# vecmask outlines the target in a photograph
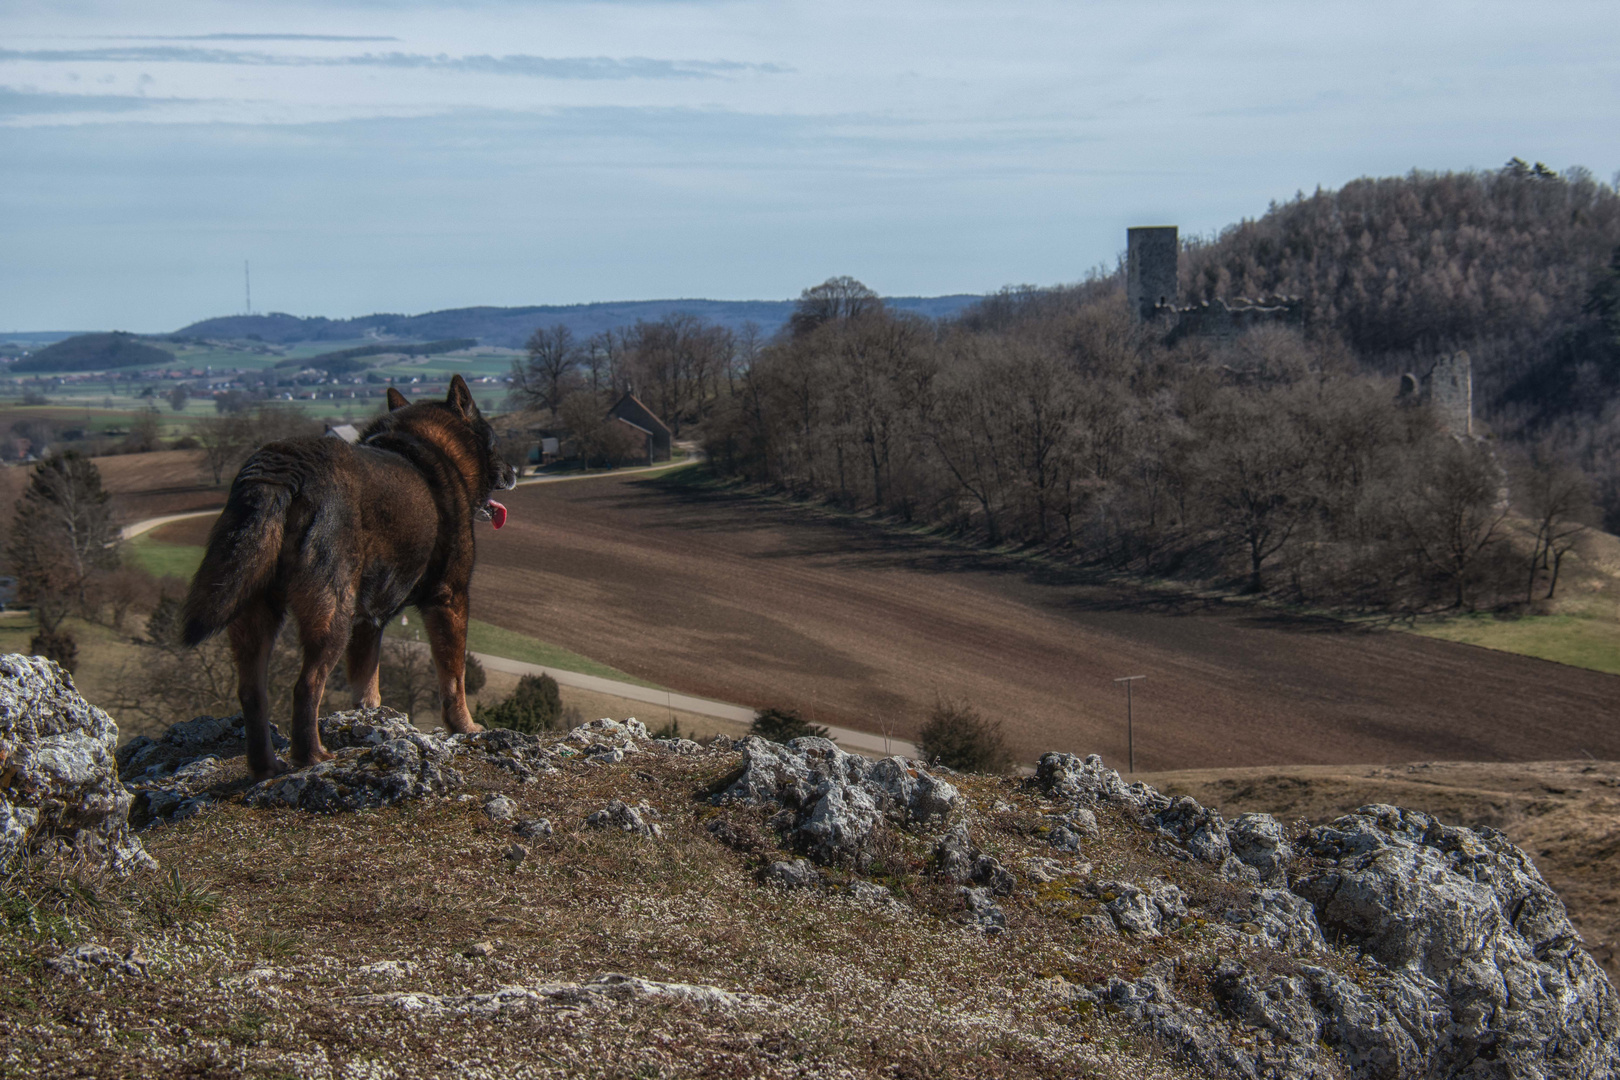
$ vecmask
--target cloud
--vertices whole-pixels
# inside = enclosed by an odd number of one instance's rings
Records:
[[[65,114],[131,112],[179,102],[184,99],[162,99],[128,95],[88,95],[39,92],[0,86],[0,117],[14,117]]]
[[[383,42],[400,40],[392,36],[366,36],[344,35],[268,33],[211,33],[195,35],[104,35],[113,40],[225,41],[304,41],[327,42]]]
[[[710,79],[748,73],[777,74],[792,70],[782,65],[721,60],[668,60],[643,57],[545,57],[525,54],[452,56],[391,52],[338,57],[324,57],[177,46],[135,46],[80,49],[0,49],[0,61],[44,62],[185,63],[257,66],[317,67],[365,66],[577,80],[669,79]]]

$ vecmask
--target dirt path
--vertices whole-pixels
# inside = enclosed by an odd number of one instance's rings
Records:
[[[472,608],[479,617],[550,641],[689,694],[751,705],[790,704],[823,722],[913,737],[937,695],[961,695],[1004,722],[1022,757],[1047,749],[1095,752],[1124,763],[1124,696],[1112,678],[1137,673],[1137,755],[1140,769],[1447,759],[1514,760],[1620,755],[1619,678],[1465,646],[1241,609],[1171,603],[1080,583],[1064,574],[755,499],[693,490],[676,481],[608,478],[595,483],[534,486],[510,493],[511,520],[500,533],[482,529]]]

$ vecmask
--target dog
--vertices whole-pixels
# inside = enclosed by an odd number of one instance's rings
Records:
[[[378,706],[382,628],[407,604],[417,607],[428,630],[445,724],[453,733],[481,731],[468,712],[463,682],[470,581],[475,559],[474,523],[504,524],[508,512],[490,493],[515,487],[517,474],[495,454],[495,436],[459,373],[451,380],[446,400],[411,403],[392,386],[387,391],[388,412],[369,423],[355,445],[328,436],[275,441],[254,452],[237,473],[183,606],[182,641],[191,647],[227,629],[238,671],[238,694],[246,726],[248,764],[258,780],[289,770],[271,746],[267,673],[272,648],[288,610],[298,625],[303,667],[294,691],[290,738],[293,769],[332,758],[321,744],[316,715],[329,673],[344,654],[356,705]]]

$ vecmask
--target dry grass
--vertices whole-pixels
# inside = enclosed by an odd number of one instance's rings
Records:
[[[1160,1047],[1070,1000],[1067,988],[1175,960],[1178,992],[1196,1002],[1218,953],[1246,949],[1212,927],[1223,897],[1205,873],[1152,853],[1141,828],[1108,810],[1098,815],[1104,834],[1086,846],[1094,878],[1167,877],[1205,905],[1212,918],[1156,940],[1093,936],[1077,919],[1097,906],[1075,883],[1040,885],[1021,872],[1026,858],[1053,854],[1040,835],[1044,800],[1017,780],[961,777],[975,840],[1021,875],[1020,890],[1005,902],[1009,933],[988,938],[966,927],[955,890],[931,876],[930,852],[940,829],[894,835],[873,874],[905,902],[889,909],[852,901],[835,872],[831,888],[788,893],[758,880],[764,863],[785,856],[761,811],[711,807],[702,796],[736,768],[734,753],[678,757],[649,749],[617,765],[566,763],[559,774],[524,785],[507,772],[462,758],[468,785],[450,797],[337,817],[249,810],[231,797],[245,786],[239,768],[218,785],[229,801],[193,819],[146,833],[147,846],[164,868],[119,885],[38,868],[8,883],[0,962],[7,974],[0,1004],[0,1070],[7,1075],[228,1076],[903,1076],[1042,1077],[1185,1076]],[[425,1015],[364,999],[374,993],[479,994],[506,986],[583,981],[608,973],[710,985],[760,999],[732,1009],[650,1002],[515,1009],[492,1015]],[[41,962],[74,941],[95,941],[146,960],[150,977],[93,977],[85,984],[47,972]],[[516,866],[505,855],[515,837],[480,810],[490,791],[518,801],[521,817],[547,816],[557,829]],[[585,829],[582,819],[614,797],[661,810],[666,834],[659,841]],[[733,826],[728,847],[705,827],[718,815]],[[28,906],[52,911],[29,922]]]

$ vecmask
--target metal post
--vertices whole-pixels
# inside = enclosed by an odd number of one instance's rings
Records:
[[[1134,681],[1144,678],[1146,676],[1137,675],[1113,679],[1116,683],[1125,682],[1127,689],[1127,729],[1128,751],[1128,773],[1134,774],[1134,727],[1133,708],[1132,685]]]

